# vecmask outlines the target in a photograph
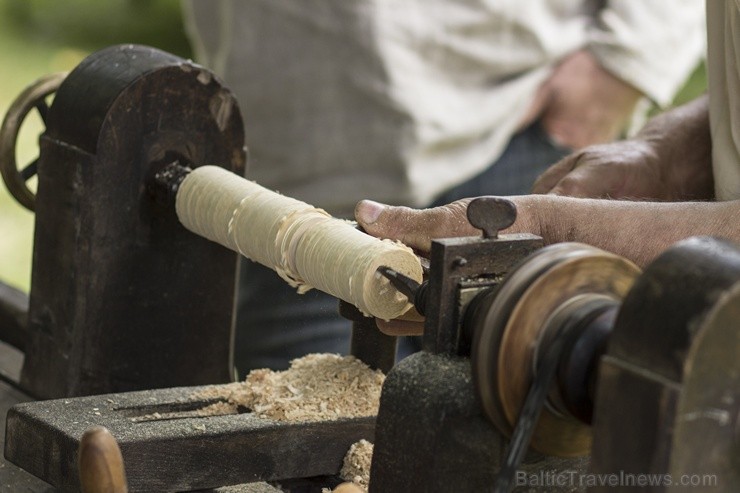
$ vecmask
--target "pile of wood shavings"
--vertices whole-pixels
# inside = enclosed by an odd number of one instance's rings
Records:
[[[364,439],[353,444],[348,451],[344,458],[342,468],[339,475],[342,480],[349,481],[357,487],[361,492],[367,493],[369,488],[370,472],[373,450],[373,444]],[[336,493],[340,491],[354,491],[356,488],[347,488],[350,483],[344,483],[333,490],[326,488],[322,488],[322,493]]]
[[[377,414],[381,389],[385,377],[379,370],[373,371],[361,361],[351,356],[342,356],[331,354],[310,354],[292,361],[289,370],[278,372],[266,369],[252,370],[244,382],[211,387],[198,393],[199,398],[220,398],[227,401],[203,408],[200,413],[226,414],[227,407],[232,406],[234,413],[238,407],[244,407],[261,417],[282,421],[318,421],[352,417],[373,416]]]
[[[370,472],[373,450],[373,444],[363,439],[351,446],[344,459],[342,468],[340,474],[340,478],[351,481],[367,491],[369,487]]]

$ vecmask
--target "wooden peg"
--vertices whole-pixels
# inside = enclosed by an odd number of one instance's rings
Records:
[[[127,493],[128,489],[121,452],[116,440],[106,428],[101,426],[93,426],[86,430],[81,439],[78,455],[78,468],[83,493]]]

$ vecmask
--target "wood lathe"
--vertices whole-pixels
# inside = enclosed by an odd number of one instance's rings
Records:
[[[335,478],[349,446],[363,438],[375,443],[370,474],[370,492],[580,491],[611,491],[611,479],[668,478],[705,477],[712,491],[740,491],[740,468],[737,461],[740,397],[740,247],[717,238],[693,238],[671,247],[642,272],[627,260],[586,245],[567,243],[545,247],[537,236],[498,234],[515,220],[516,208],[504,199],[484,197],[470,203],[467,217],[480,236],[434,240],[428,264],[423,266],[406,248],[371,238],[309,205],[278,195],[243,178],[246,161],[242,118],[232,94],[206,69],[146,46],[115,46],[91,55],[66,77],[47,78],[24,93],[10,111],[0,133],[0,164],[12,195],[37,213],[32,283],[27,310],[16,292],[0,302],[0,338],[25,352],[25,360],[18,388],[39,401],[19,404],[8,412],[5,458],[62,491],[78,491],[98,470],[82,451],[97,450],[87,439],[113,440],[123,461],[129,491],[194,491],[260,481],[276,482],[288,491],[322,491],[310,478]],[[352,355],[387,373],[377,416],[286,423],[260,417],[254,408],[207,416],[196,411],[223,400],[202,391],[232,381],[231,346],[237,259],[237,251],[271,267],[292,285],[319,287],[342,300],[339,312],[353,320]],[[424,316],[423,350],[394,366],[395,338],[377,332],[373,317],[394,318],[413,306]],[[20,172],[15,168],[14,143],[24,115],[39,106],[46,122],[38,161]],[[651,481],[639,491],[669,491],[671,484]],[[24,182],[37,172],[39,183],[35,197]],[[57,93],[50,108],[43,102],[52,91]]]

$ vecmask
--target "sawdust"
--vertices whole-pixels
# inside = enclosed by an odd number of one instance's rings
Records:
[[[198,416],[216,416],[234,414],[238,414],[238,405],[234,403],[222,401],[219,401],[204,407],[196,411]],[[227,384],[230,385],[235,385],[233,384]]]
[[[283,493],[283,490],[277,487],[271,485],[265,482],[259,482],[257,483],[252,483],[239,485],[220,487],[211,491],[214,493]]]
[[[224,400],[199,410],[200,415],[212,415],[229,414],[241,407],[249,410],[260,417],[281,421],[320,421],[377,415],[381,388],[385,377],[379,370],[373,371],[361,361],[351,356],[342,356],[331,354],[310,354],[292,361],[289,370],[277,372],[266,369],[252,370],[244,382],[209,387],[199,392],[195,397]]]
[[[365,491],[369,489],[370,469],[373,451],[373,444],[363,439],[351,446],[344,459],[342,468],[340,472],[340,478],[351,481],[360,487]]]
[[[373,444],[364,439],[353,444],[345,455],[339,477],[344,480],[351,483],[343,483],[332,490],[328,488],[322,488],[322,493],[338,493],[358,491],[362,493],[367,493],[369,488],[370,472],[373,450]]]

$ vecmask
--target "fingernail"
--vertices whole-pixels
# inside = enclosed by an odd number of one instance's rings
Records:
[[[370,225],[375,223],[382,212],[385,208],[385,205],[371,200],[363,200],[358,204],[356,214],[356,219],[362,223]]]

